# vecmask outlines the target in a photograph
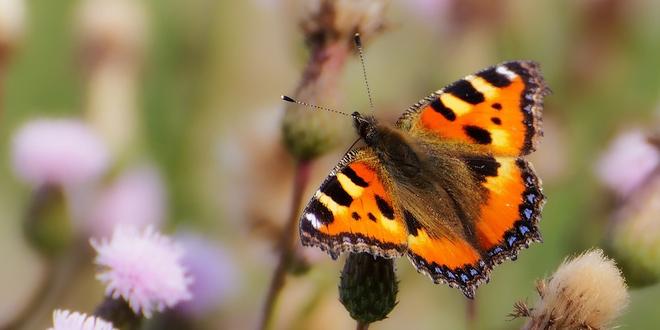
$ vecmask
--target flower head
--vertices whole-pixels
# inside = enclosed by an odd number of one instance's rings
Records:
[[[109,159],[108,151],[98,136],[87,126],[83,122],[73,119],[39,119],[27,123],[16,133],[13,139],[13,166],[17,175],[27,182],[39,186],[45,184],[52,184],[66,186],[77,185],[96,178],[101,175],[108,165]]]
[[[98,254],[94,262],[103,269],[96,277],[106,285],[106,294],[116,298],[122,297],[129,305],[136,314],[142,313],[147,318],[151,317],[154,310],[162,311],[167,307],[171,308],[179,302],[191,299],[189,287],[192,280],[186,273],[181,263],[182,249],[168,238],[156,232],[150,227],[142,231],[132,227],[117,226],[111,239],[99,241],[92,239],[91,243]]]
[[[566,260],[549,279],[538,282],[537,287],[540,298],[532,310],[521,303],[516,304],[517,311],[512,315],[531,318],[522,329],[607,329],[628,304],[629,298],[626,284],[614,261],[604,256],[602,250],[591,250],[570,260]]]
[[[132,225],[140,228],[144,228],[150,225],[158,228],[165,217],[166,209],[166,199],[165,186],[157,170],[151,167],[142,167],[131,169],[121,174],[110,186],[103,190],[95,203],[87,226],[92,235],[96,237],[107,237],[111,235],[114,228],[119,224]]]
[[[47,330],[115,330],[113,324],[102,319],[93,316],[89,316],[83,313],[75,312],[71,312],[67,310],[55,310],[53,314],[53,326]]]
[[[184,302],[177,306],[177,309],[194,316],[209,312],[222,303],[230,296],[235,293],[240,283],[236,265],[226,250],[196,234],[191,233],[177,234],[177,241],[181,243],[186,252],[182,260],[183,264],[195,280],[190,287],[194,299]]]
[[[637,188],[645,182],[650,174],[660,166],[660,149],[650,143],[646,135],[640,131],[631,131],[620,135],[616,138],[599,162],[597,169],[598,175],[602,182],[621,197],[626,197]]]

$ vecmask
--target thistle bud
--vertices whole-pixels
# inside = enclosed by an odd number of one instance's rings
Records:
[[[620,262],[630,285],[638,287],[651,285],[660,281],[660,216],[660,175],[653,175],[644,185],[617,213],[609,238],[612,251]]]
[[[26,237],[38,251],[47,256],[54,256],[60,254],[63,250],[67,248],[72,241],[74,235],[69,217],[69,212],[64,192],[61,187],[53,185],[43,185],[34,191],[28,207],[26,217],[24,223],[24,230]]]
[[[341,276],[339,290],[340,300],[353,319],[362,324],[367,324],[384,319],[395,308],[398,289],[398,284],[394,269],[393,260],[373,256],[367,253],[350,253],[346,261]]]
[[[308,103],[330,107],[337,105],[340,97],[338,86],[347,59],[353,53],[353,37],[356,32],[360,32],[363,40],[368,39],[381,30],[384,24],[384,1],[376,0],[318,0],[305,2],[304,10],[300,24],[310,51],[310,56],[294,95],[299,100]],[[282,125],[283,141],[290,153],[299,160],[308,160],[316,158],[339,144],[348,140],[346,127],[350,125],[346,120],[333,113],[306,109],[291,102],[287,107]]]

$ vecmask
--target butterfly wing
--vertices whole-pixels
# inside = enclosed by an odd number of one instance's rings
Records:
[[[498,155],[520,156],[528,154],[535,150],[541,131],[541,114],[543,98],[549,91],[545,84],[537,64],[529,61],[513,61],[503,63],[483,70],[453,83],[423,99],[408,109],[397,123],[398,127],[413,134],[436,136],[444,139],[479,145],[482,149]]]
[[[319,247],[335,258],[343,251],[360,252],[368,252],[374,255],[390,258],[404,254],[406,243],[406,227],[397,210],[387,186],[388,179],[379,165],[376,155],[368,148],[362,148],[348,153],[334,169],[316,192],[304,210],[300,222],[300,234],[303,245]]]
[[[478,285],[487,280],[493,266],[507,259],[515,259],[519,251],[530,243],[541,240],[538,223],[545,199],[541,190],[541,185],[530,164],[519,156],[528,154],[534,150],[541,132],[542,98],[548,91],[537,65],[532,62],[507,62],[486,69],[460,80],[433,94],[414,105],[397,121],[397,126],[424,143],[428,143],[427,151],[432,154],[435,149],[438,158],[453,158],[463,164],[447,170],[440,166],[431,171],[438,171],[443,178],[439,180],[446,191],[453,192],[454,208],[461,224],[449,224],[433,214],[421,215],[415,232],[409,224],[408,256],[419,271],[428,275],[436,282],[446,282],[451,286],[460,288],[466,296],[472,297]],[[438,149],[438,143],[445,146],[455,144],[450,150],[459,150],[452,155]]]

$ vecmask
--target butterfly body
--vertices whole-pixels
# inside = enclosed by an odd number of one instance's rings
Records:
[[[529,164],[521,156],[533,150],[540,131],[540,116],[542,97],[547,91],[535,63],[522,61],[503,63],[462,79],[413,105],[394,125],[381,124],[374,117],[353,113],[354,125],[365,146],[348,153],[321,186],[303,212],[300,227],[302,244],[317,246],[336,258],[340,252],[365,252],[388,258],[407,255],[417,269],[437,282],[444,282],[461,289],[466,296],[473,297],[477,285],[486,280],[492,267],[503,260],[516,257],[518,250],[539,239],[538,221],[544,200],[539,181]]]

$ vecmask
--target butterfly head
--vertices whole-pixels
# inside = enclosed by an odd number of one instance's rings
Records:
[[[358,112],[353,112],[352,114],[354,125],[357,131],[359,136],[369,145],[375,140],[377,133],[377,124],[375,118],[372,116],[364,116]]]

